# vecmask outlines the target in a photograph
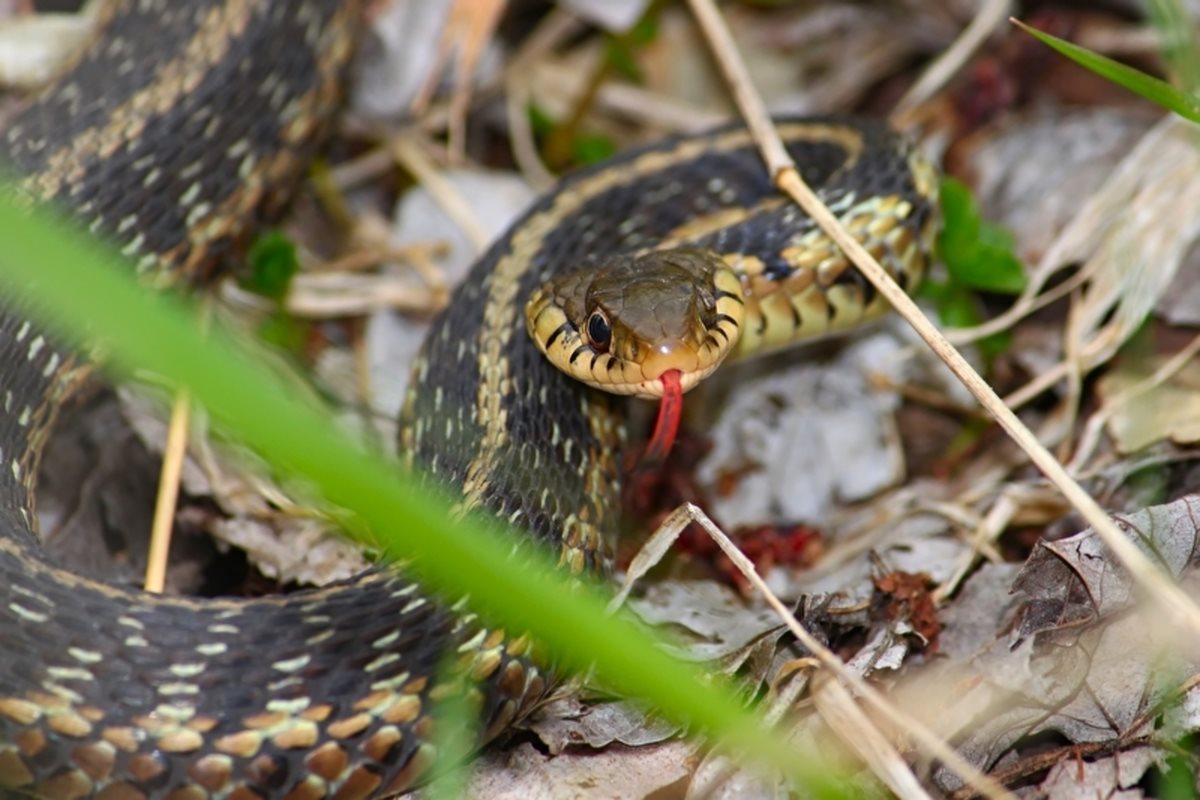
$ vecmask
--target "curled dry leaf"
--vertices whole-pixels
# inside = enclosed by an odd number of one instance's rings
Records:
[[[1003,756],[1006,769],[1019,769],[1027,755],[1032,773],[1046,769],[1021,744],[1030,737],[1053,731],[1070,743],[1119,748],[1152,735],[1174,736],[1197,731],[1200,719],[1193,713],[1160,714],[1175,699],[1181,677],[1196,673],[1200,655],[1194,647],[1182,647],[1179,635],[1137,602],[1138,595],[1125,570],[1116,563],[1095,534],[1087,531],[1066,539],[1040,544],[1012,585],[1023,605],[1015,621],[1010,613],[996,614],[1005,607],[1003,572],[987,569],[968,582],[960,607],[947,614],[946,662],[936,663],[909,683],[902,695],[933,716],[946,733],[959,732],[958,748],[980,766],[992,769]],[[1195,597],[1200,591],[1200,572],[1197,568],[1197,540],[1200,533],[1200,498],[1192,496],[1116,519],[1129,538]],[[957,789],[959,782],[940,772],[937,779],[943,789]],[[965,617],[965,607],[991,603],[978,617]],[[934,707],[919,705],[935,699]]]
[[[536,734],[552,754],[559,754],[573,747],[600,749],[615,743],[635,747],[659,743],[677,734],[681,730],[679,726],[654,717],[635,704],[616,700],[600,700],[584,703],[574,694],[551,702],[537,710],[532,718],[519,726]]]
[[[636,748],[613,746],[601,751],[569,752],[555,756],[548,755],[526,742],[508,750],[487,753],[475,760],[458,796],[494,800],[558,800],[565,796],[580,798],[621,798],[675,797],[680,784],[685,782],[694,766],[693,760],[699,745],[683,740],[672,741]],[[441,797],[436,783],[405,796],[414,800]]]
[[[1068,538],[1052,542],[1040,541],[1012,587],[1030,599],[1019,628],[1021,638],[1041,632],[1060,630],[1068,632],[1082,622],[1108,617],[1130,607],[1135,599],[1135,586],[1123,568],[1114,560],[1101,540],[1089,530]],[[1164,569],[1168,577],[1178,580],[1185,570],[1194,566],[1200,534],[1200,496],[1188,496],[1170,504],[1155,506],[1134,514],[1116,516],[1116,521],[1134,543]]]

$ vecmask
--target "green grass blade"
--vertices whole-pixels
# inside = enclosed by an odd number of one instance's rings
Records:
[[[1149,4],[1149,16],[1159,36],[1164,59],[1168,63],[1174,84],[1193,94],[1200,85],[1200,52],[1191,20],[1179,0],[1152,0]]]
[[[1193,122],[1200,122],[1200,106],[1195,97],[1161,80],[1109,58],[1031,27],[1013,18],[1013,23],[1048,46],[1089,70]]]
[[[352,509],[391,553],[412,558],[412,571],[453,598],[470,593],[474,607],[510,630],[531,630],[565,663],[577,668],[592,665],[606,684],[630,696],[647,699],[666,716],[706,731],[738,751],[799,781],[829,785],[828,772],[792,749],[781,735],[766,728],[727,688],[704,681],[698,671],[664,655],[656,639],[629,622],[604,616],[602,593],[587,585],[569,587],[545,559],[522,558],[520,569],[513,568],[509,542],[477,523],[447,520],[446,507],[397,475],[394,467],[349,445],[327,417],[300,402],[229,335],[218,329],[202,335],[182,300],[140,288],[110,250],[44,213],[31,214],[17,206],[9,193],[0,193],[0,285],[7,298],[35,289],[37,313],[63,341],[74,346],[99,345],[117,370],[148,369],[191,391],[226,431],[247,443],[278,469],[303,475],[332,503]]]

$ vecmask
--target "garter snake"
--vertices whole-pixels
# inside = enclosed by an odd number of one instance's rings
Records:
[[[541,699],[551,684],[526,638],[491,629],[465,609],[435,601],[397,570],[377,569],[330,587],[275,598],[202,600],[152,595],[66,573],[46,559],[33,528],[33,475],[54,415],[87,368],[6,303],[0,317],[0,792],[48,798],[369,797],[401,790],[417,779],[431,759],[429,704],[439,691],[468,691],[478,701],[486,740]],[[98,38],[72,69],[6,120],[0,154],[25,196],[67,208],[87,227],[108,236],[152,283],[199,281],[242,246],[256,225],[277,215],[321,140],[338,101],[362,3],[346,0],[122,0],[107,8]],[[482,256],[433,327],[416,364],[400,427],[404,465],[455,493],[457,514],[484,509],[554,549],[567,571],[605,570],[619,484],[618,453],[625,436],[619,405],[605,394],[585,390],[550,366],[526,336],[520,309],[537,284],[595,254],[633,252],[671,236],[686,242],[720,235],[717,224],[769,207],[784,215],[745,130],[733,127],[654,144],[570,177],[542,198]],[[780,130],[805,174],[817,184],[836,172],[860,182],[826,194],[842,214],[864,213],[877,203],[908,204],[899,227],[922,243],[933,228],[933,170],[879,126],[826,120],[783,122]],[[776,269],[773,253],[796,242],[769,234],[761,259],[763,276]],[[435,668],[449,657],[463,670],[464,682],[439,683]]]
[[[779,195],[746,192],[717,172],[701,187],[708,191],[691,200],[691,215],[672,228],[665,220],[654,237],[638,237],[627,247],[600,253],[551,276],[531,293],[524,310],[528,331],[538,348],[562,371],[592,387],[615,393],[653,398],[663,395],[662,375],[672,369],[679,374],[683,392],[693,387],[730,355],[755,355],[799,341],[847,330],[888,310],[886,303],[815,223]],[[841,222],[903,287],[915,285],[923,273],[931,243],[936,192],[933,170],[899,138],[870,122],[811,120],[783,127],[782,134],[802,146],[801,170]]]

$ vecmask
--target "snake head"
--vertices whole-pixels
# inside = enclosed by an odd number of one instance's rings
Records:
[[[668,249],[637,255],[623,255],[558,276],[536,289],[525,307],[527,328],[538,348],[561,370],[584,383],[609,392],[657,399],[663,395],[661,376],[669,370],[678,370],[684,392],[712,372],[733,349],[745,314],[740,280],[717,253],[700,249]]]

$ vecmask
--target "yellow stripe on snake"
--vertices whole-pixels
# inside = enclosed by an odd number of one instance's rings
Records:
[[[34,475],[55,412],[86,370],[79,358],[61,349],[8,302],[0,317],[0,792],[52,798],[365,798],[399,791],[419,780],[433,757],[429,709],[446,659],[462,668],[481,711],[482,740],[488,740],[543,698],[553,681],[530,657],[530,643],[434,599],[399,572],[381,568],[336,585],[277,598],[203,600],[153,595],[67,573],[47,560],[33,527]],[[736,266],[750,292],[797,322],[742,325],[769,345],[778,326],[805,334],[876,312],[881,302],[806,217],[775,194],[745,130],[730,128],[657,143],[570,177],[536,203],[480,260],[433,326],[417,364],[401,422],[404,465],[455,494],[458,511],[481,509],[513,524],[559,554],[564,570],[606,571],[619,490],[619,452],[625,437],[620,403],[559,373],[526,334],[523,306],[544,281],[596,260],[673,245],[701,248]],[[86,227],[109,238],[151,282],[200,281],[241,249],[258,225],[277,216],[316,150],[338,105],[363,3],[348,0],[123,0],[108,7],[98,38],[67,73],[9,117],[0,139],[0,154],[26,196],[66,208]],[[919,277],[934,220],[935,174],[907,145],[876,124],[831,120],[781,122],[781,132],[804,174],[831,206],[911,286]],[[775,284],[798,290],[770,301]]]

